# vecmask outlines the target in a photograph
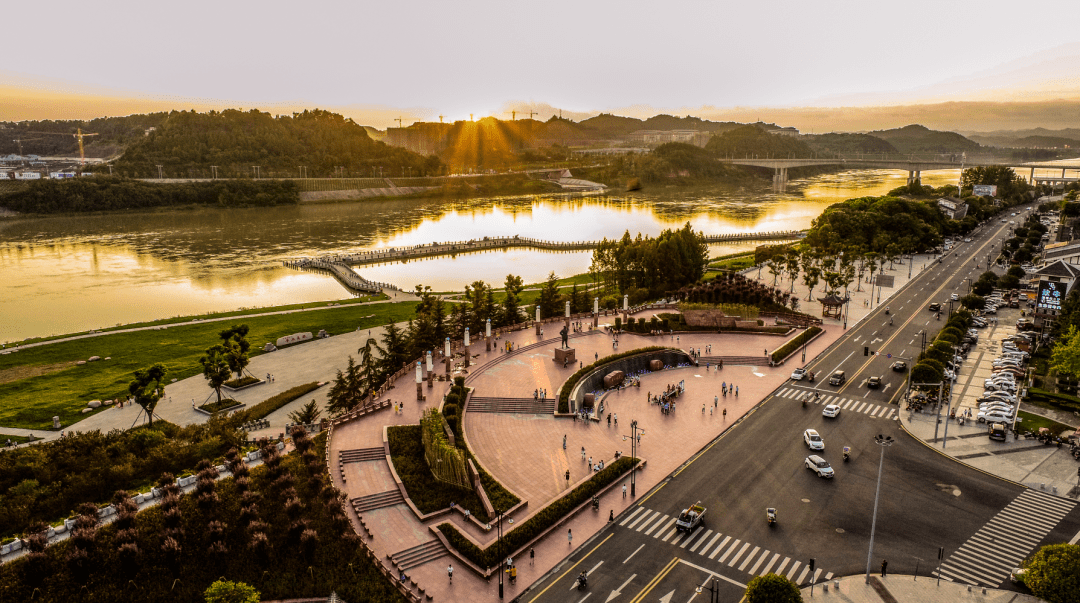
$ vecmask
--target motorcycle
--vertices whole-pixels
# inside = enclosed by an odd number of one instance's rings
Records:
[[[808,379],[810,383],[813,383],[815,379],[815,376],[813,372],[809,372],[808,375]]]
[[[577,586],[578,590],[583,590],[587,585],[587,574],[583,571],[577,578]]]
[[[594,495],[592,498],[592,506],[594,510],[595,511],[599,511],[600,503],[598,496]]]
[[[777,523],[777,516],[775,508],[767,508],[767,521],[768,525],[772,526]]]
[[[890,314],[890,308],[887,306],[885,310],[885,314],[888,315]]]
[[[843,458],[845,462],[849,460],[851,448],[847,446],[846,445],[843,449]]]

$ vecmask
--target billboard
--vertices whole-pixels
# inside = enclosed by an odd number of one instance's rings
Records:
[[[1036,307],[1038,311],[1046,313],[1052,312],[1056,314],[1060,312],[1065,290],[1065,283],[1044,281],[1041,281],[1038,289]]]
[[[983,197],[995,197],[997,193],[997,185],[973,185],[973,195]]]

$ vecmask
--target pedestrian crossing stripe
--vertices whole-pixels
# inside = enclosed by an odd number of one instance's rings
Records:
[[[777,397],[795,400],[802,400],[804,396],[807,402],[824,405],[838,405],[843,410],[864,414],[874,418],[892,419],[897,415],[898,407],[878,404],[864,400],[843,398],[836,395],[826,394],[817,399],[811,397],[812,391],[793,388],[783,388],[776,393]]]
[[[816,581],[822,577],[823,570],[819,568],[811,576],[809,567],[789,557],[746,541],[700,526],[692,531],[680,531],[673,525],[678,518],[639,506],[626,517],[621,519],[618,525],[674,546],[744,573],[757,576],[773,573],[785,576],[799,584],[809,584],[808,579]],[[824,580],[832,579],[833,573],[824,573]]]
[[[984,586],[998,586],[1007,579],[1012,569],[1037,548],[1042,539],[1069,513],[1074,509],[1077,503],[1033,490],[1026,489],[999,512],[946,559],[934,574],[952,581]]]

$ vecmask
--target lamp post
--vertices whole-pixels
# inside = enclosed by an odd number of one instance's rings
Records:
[[[876,517],[880,492],[880,488],[885,448],[890,446],[896,441],[890,436],[884,436],[880,434],[874,438],[874,442],[881,447],[881,451],[874,506],[866,572],[866,583],[869,584],[870,568],[872,559],[875,529],[876,529]]]
[[[502,523],[503,512],[501,509],[498,514],[497,522],[498,536],[497,543],[499,566],[499,598],[502,599],[504,594],[503,566],[504,562],[502,556],[502,538],[503,534]]]
[[[636,444],[640,435],[644,433],[644,429],[639,429],[637,419],[631,421],[631,434],[629,437],[631,438],[632,450],[631,454],[632,458],[637,459],[636,452]],[[636,465],[631,472],[631,497],[636,496]],[[628,436],[624,435],[622,437],[624,442]]]

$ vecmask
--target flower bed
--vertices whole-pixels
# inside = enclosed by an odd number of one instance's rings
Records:
[[[234,399],[224,398],[219,402],[211,402],[198,406],[198,408],[209,413],[213,413],[237,407],[242,405],[242,403]]]
[[[225,382],[223,386],[230,389],[240,389],[254,384],[261,383],[260,379],[250,376],[246,376],[240,379],[236,379]]]

